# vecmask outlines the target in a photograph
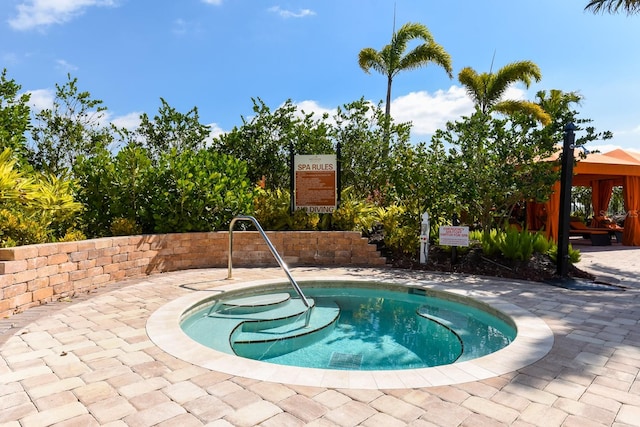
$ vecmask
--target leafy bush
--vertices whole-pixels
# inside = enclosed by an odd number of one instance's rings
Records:
[[[344,231],[359,231],[365,233],[371,231],[375,223],[380,220],[378,209],[374,204],[362,199],[356,197],[353,187],[347,187],[342,191],[341,198],[341,204],[332,214],[333,228]]]
[[[76,215],[81,209],[81,205],[73,200],[70,180],[49,175],[43,175],[30,171],[19,171],[15,169],[16,162],[10,150],[6,149],[0,155],[0,246],[11,246],[50,242],[55,241],[62,237],[71,226],[75,223]]]
[[[416,216],[402,206],[398,205],[391,205],[386,208],[378,208],[378,214],[380,223],[383,229],[385,247],[392,252],[396,254],[414,256],[418,253],[420,245],[419,234],[420,228],[420,224]]]
[[[254,187],[246,177],[247,171],[245,163],[231,157],[206,150],[178,153],[174,150],[161,156],[157,167],[150,171],[148,190],[148,215],[146,219],[153,221],[153,230],[160,233],[175,232],[210,231],[224,229],[235,215],[253,213],[253,203]]]
[[[126,218],[117,218],[112,221],[110,228],[111,235],[116,236],[136,235],[142,233],[142,227],[133,220]]]
[[[570,264],[575,264],[579,262],[581,258],[580,251],[573,248],[571,244],[569,244],[568,251],[568,259]],[[554,243],[550,248],[548,252],[549,255],[554,262],[557,262],[557,255],[558,249],[557,244]]]
[[[288,190],[278,189],[273,190],[258,188],[254,200],[254,216],[265,230],[282,230],[287,229],[289,223],[290,211],[290,194]]]
[[[252,214],[254,189],[246,177],[246,165],[237,159],[207,150],[178,152],[174,150],[160,155],[157,166],[153,166],[147,150],[139,147],[127,146],[114,157],[105,151],[94,157],[79,159],[74,170],[80,182],[78,196],[85,206],[83,218],[87,231],[96,236],[160,232],[158,233],[220,230],[225,228],[234,216],[241,214]]]
[[[89,158],[82,157],[77,160],[73,170],[78,182],[77,198],[85,207],[82,218],[86,233],[92,237],[97,237],[110,235],[112,223],[116,218],[126,218],[141,225],[144,231],[153,232],[153,222],[148,213],[149,193],[149,175],[151,175],[151,161],[147,151],[138,147],[126,146],[114,158],[106,149],[94,156]]]
[[[69,229],[62,238],[59,239],[60,242],[66,242],[84,240],[86,239],[86,235],[81,231],[76,229]]]

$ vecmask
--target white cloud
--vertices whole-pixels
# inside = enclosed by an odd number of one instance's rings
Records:
[[[221,5],[223,1],[224,0],[201,0],[203,3],[208,4],[217,5]]]
[[[412,134],[417,135],[431,135],[438,129],[443,128],[446,123],[472,113],[474,108],[473,103],[466,93],[465,89],[457,86],[451,86],[447,91],[439,90],[432,94],[425,91],[413,92],[392,100],[391,113],[395,122],[412,122]]]
[[[316,13],[309,9],[300,9],[298,12],[282,9],[278,6],[274,6],[270,8],[269,7],[268,11],[278,14],[281,18],[302,18],[315,15]]]
[[[132,112],[122,116],[118,116],[109,120],[113,125],[119,128],[124,128],[131,131],[137,129],[140,124],[140,116],[143,112]]]
[[[69,73],[67,72],[77,71],[78,67],[62,59],[58,59],[56,62],[56,68],[60,70]]]
[[[18,15],[8,21],[11,27],[17,30],[28,30],[39,27],[46,27],[55,24],[63,24],[84,13],[87,8],[96,6],[103,7],[109,7],[116,6],[116,0],[25,0],[16,6]]]
[[[53,103],[55,95],[53,91],[49,89],[39,89],[26,92],[30,95],[29,107],[30,106],[34,112],[39,112],[45,109],[50,109],[53,107]]]
[[[323,114],[327,113],[330,117],[337,113],[337,108],[330,109],[320,106],[316,101],[310,100],[306,100],[299,102],[295,103],[299,113],[312,114],[317,118],[321,118]]]

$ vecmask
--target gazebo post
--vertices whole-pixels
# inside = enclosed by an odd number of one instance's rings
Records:
[[[557,262],[557,273],[562,280],[568,277],[569,255],[569,241],[571,194],[573,175],[574,152],[575,136],[574,131],[577,129],[574,123],[568,123],[564,129],[564,142],[562,155],[560,200],[558,238]]]

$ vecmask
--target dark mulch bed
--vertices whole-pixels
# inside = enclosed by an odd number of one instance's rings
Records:
[[[394,267],[417,270],[460,273],[541,282],[557,279],[557,266],[548,255],[536,254],[527,262],[510,260],[500,256],[489,257],[484,255],[481,248],[470,248],[458,249],[455,261],[453,263],[451,250],[446,250],[437,246],[431,246],[429,252],[427,264],[421,264],[415,259],[396,257],[386,254]],[[595,280],[594,276],[570,264],[568,273],[569,277],[576,279]]]

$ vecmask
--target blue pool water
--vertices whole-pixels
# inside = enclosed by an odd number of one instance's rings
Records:
[[[434,291],[387,284],[322,284],[316,282],[303,286],[304,294],[314,303],[309,314],[305,313],[302,303],[284,287],[256,290],[252,296],[242,295],[242,302],[252,301],[248,307],[208,305],[193,312],[181,322],[181,327],[191,338],[216,350],[266,362],[285,365],[329,369],[372,370],[411,369],[444,365],[475,358],[497,351],[512,342],[516,335],[516,329],[507,317],[485,305],[470,299]],[[267,300],[274,294],[281,295],[259,308],[253,306],[254,301]]]

